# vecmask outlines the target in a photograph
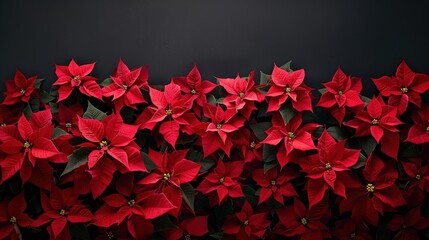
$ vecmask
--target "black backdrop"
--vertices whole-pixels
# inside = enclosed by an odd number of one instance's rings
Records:
[[[54,64],[66,65],[73,56],[79,64],[97,61],[93,75],[102,79],[110,75],[121,56],[130,67],[150,65],[150,84],[162,84],[168,82],[170,77],[185,75],[196,62],[205,79],[214,80],[213,76],[224,77],[233,77],[238,73],[245,75],[253,69],[271,72],[274,63],[281,64],[293,59],[293,67],[306,69],[306,82],[312,87],[320,87],[319,83],[329,81],[339,65],[347,74],[364,77],[365,93],[370,93],[374,90],[369,78],[393,74],[397,65],[404,58],[414,71],[429,72],[429,1],[384,1],[362,0],[358,1],[328,0],[323,1],[239,0],[218,0],[214,1],[192,0],[105,0],[99,1],[75,0],[71,1],[51,0],[40,1],[2,0],[0,6],[0,81],[12,78],[16,68],[22,70],[27,76],[34,75],[45,78],[48,84],[55,81]],[[0,90],[5,89],[2,82]]]

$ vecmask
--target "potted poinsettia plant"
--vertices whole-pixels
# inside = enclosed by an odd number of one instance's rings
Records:
[[[282,66],[275,66],[270,74],[250,72],[248,76],[217,78],[212,81],[204,79],[195,65],[186,76],[175,77],[165,86],[151,86],[147,67],[129,68],[121,59],[110,77],[98,80],[92,73],[95,63],[80,65],[73,60],[67,65],[56,65],[57,77],[49,93],[42,86],[43,80],[16,72],[14,79],[6,81],[6,90],[0,106],[0,239],[308,239],[429,239],[429,174],[427,156],[429,152],[429,75],[414,72],[402,61],[393,76],[383,76],[371,79],[379,92],[367,98],[361,94],[365,79],[349,76],[338,68],[331,80],[327,79],[318,91],[305,84],[305,69],[291,69],[290,62]]]

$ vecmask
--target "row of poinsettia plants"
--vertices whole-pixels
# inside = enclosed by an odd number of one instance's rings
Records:
[[[371,79],[380,93],[369,98],[361,95],[362,79],[346,75],[340,68],[318,93],[304,83],[305,69],[292,70],[289,64],[274,68],[271,74],[261,73],[256,81],[253,70],[247,77],[217,78],[215,83],[203,79],[195,66],[187,76],[174,78],[164,87],[149,86],[147,67],[129,69],[121,60],[110,78],[99,80],[91,75],[95,63],[79,65],[73,60],[66,66],[56,65],[56,79],[49,94],[41,88],[42,80],[17,71],[13,80],[6,80],[6,91],[0,107],[0,162],[1,174],[0,197],[0,239],[192,239],[197,238],[222,239],[420,239],[429,237],[429,164],[429,75],[414,72],[402,61],[394,75]]]

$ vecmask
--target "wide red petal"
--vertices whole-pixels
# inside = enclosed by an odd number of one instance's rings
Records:
[[[109,159],[105,158],[99,162],[90,170],[88,170],[92,177],[92,181],[90,182],[91,186],[92,194],[94,199],[100,196],[108,186],[111,182],[115,171],[116,171],[116,167],[113,161]]]
[[[88,119],[80,118],[78,115],[78,125],[79,129],[82,133],[83,136],[87,139],[92,142],[100,143],[105,135],[104,131],[104,127],[103,123],[99,122],[98,120],[92,119]]]

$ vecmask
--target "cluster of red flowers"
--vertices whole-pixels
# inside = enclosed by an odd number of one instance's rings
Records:
[[[4,99],[0,105],[0,239],[192,239],[196,238],[221,239],[416,239],[429,237],[429,159],[429,75],[414,72],[402,61],[393,77],[385,76],[372,80],[381,94],[370,99],[361,95],[362,79],[348,76],[339,68],[330,82],[323,83],[317,111],[330,117],[322,122],[313,112],[313,89],[304,83],[305,69],[292,71],[289,63],[281,67],[275,66],[271,75],[261,73],[258,85],[253,71],[246,77],[218,78],[216,84],[202,78],[196,66],[186,76],[174,78],[163,89],[148,85],[148,70],[145,66],[130,70],[121,60],[110,78],[100,80],[90,75],[95,64],[78,65],[73,59],[68,66],[56,66],[57,79],[49,93],[41,88],[42,80],[35,77],[28,78],[17,70],[14,80],[7,80]]]

